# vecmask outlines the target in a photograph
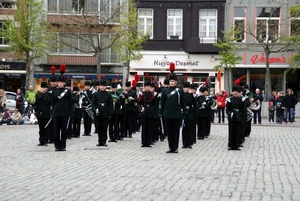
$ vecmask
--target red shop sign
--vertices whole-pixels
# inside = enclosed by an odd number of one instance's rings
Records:
[[[265,55],[263,52],[260,57],[257,54],[252,56],[251,59],[250,58],[252,64],[257,64],[255,63],[261,62],[265,63],[266,62]],[[269,57],[269,63],[286,63],[286,59],[284,55],[282,53],[281,57]]]

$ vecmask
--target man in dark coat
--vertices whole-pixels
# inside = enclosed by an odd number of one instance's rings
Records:
[[[109,142],[116,142],[121,139],[119,128],[120,122],[121,112],[121,108],[124,102],[124,98],[122,98],[121,94],[118,90],[117,92],[117,83],[113,82],[111,85],[111,93],[113,100],[113,113],[109,123],[109,135],[110,139]]]
[[[170,86],[169,88],[165,88],[162,92],[161,101],[161,106],[160,115],[164,116],[165,126],[165,131],[167,134],[169,149],[166,153],[178,153],[178,149],[180,132],[180,126],[181,126],[186,113],[186,104],[184,96],[183,90],[177,87],[177,76],[171,71],[172,73],[170,74],[169,81]]]
[[[50,122],[50,113],[51,99],[51,95],[52,94],[48,93],[48,89],[47,82],[42,81],[41,85],[41,89],[37,95],[36,94],[36,99],[35,110],[36,116],[38,120],[39,130],[39,142],[38,146],[47,146],[47,144],[49,137],[49,132],[50,130],[46,128],[53,122]]]
[[[53,127],[54,139],[55,151],[66,151],[67,130],[69,126],[71,119],[73,108],[72,93],[70,89],[65,88],[65,79],[63,75],[63,73],[58,79],[58,88],[57,88],[52,91],[51,102],[53,121]]]
[[[98,136],[98,144],[95,146],[107,146],[106,142],[107,140],[107,130],[109,122],[113,113],[113,100],[111,94],[107,91],[106,90],[107,84],[106,86],[106,81],[102,78],[99,84],[100,84],[99,91],[94,94],[92,100],[92,108],[94,112],[95,116],[95,121],[97,121],[96,126],[97,126]]]
[[[244,104],[243,99],[240,95],[241,90],[242,90],[240,86],[234,85],[232,89],[232,96],[231,96],[226,99],[227,100],[226,109],[226,113],[228,118],[229,134],[229,139],[228,146],[229,146],[228,150],[242,150],[238,147],[240,146],[240,141],[239,143],[242,127],[242,122],[245,121],[246,117],[246,113],[244,112],[246,109],[246,104]]]
[[[92,113],[88,113],[86,109],[91,109],[91,104],[92,96],[92,91],[90,90],[91,86],[91,82],[88,80],[85,81],[84,90],[81,95],[82,97],[82,104],[83,114],[84,128],[84,132],[83,136],[91,136],[92,118],[90,115]]]
[[[81,109],[79,101],[80,99],[80,91],[78,87],[73,87],[73,97],[72,95],[73,102],[73,106],[72,123],[72,133],[74,138],[79,138],[80,136],[81,125],[82,113],[83,115],[82,108]]]

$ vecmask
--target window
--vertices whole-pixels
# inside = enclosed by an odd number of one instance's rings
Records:
[[[119,22],[120,14],[120,0],[48,0],[48,12],[51,13],[64,13],[81,14],[84,10],[86,14],[99,14],[100,20],[102,22]]]
[[[0,3],[0,8],[1,8],[4,9],[2,8],[7,9],[12,9],[14,6],[13,2],[9,1],[3,1],[1,2]]]
[[[8,45],[8,41],[6,39],[5,41],[4,33],[3,33],[5,30],[6,29],[3,22],[0,22],[0,31],[1,29],[0,38],[0,46],[7,45]]]
[[[300,18],[298,17],[293,16],[293,14],[291,14],[290,33],[291,36],[295,36],[300,35]]]
[[[153,39],[153,9],[138,9],[138,17],[139,23],[138,28],[138,32],[142,35],[148,34],[150,37],[150,39]]]
[[[92,46],[91,47],[91,42],[89,36],[90,35],[81,35],[61,34],[61,33],[57,35],[58,39],[58,47],[52,50],[52,54],[84,55],[84,54],[89,55],[94,54],[94,50]],[[101,58],[101,62],[106,63],[114,63],[118,61],[118,55],[115,47],[109,47],[111,48],[103,49],[100,54]],[[101,48],[104,48],[109,46],[111,41],[112,35],[100,35],[100,42]],[[97,35],[93,35],[92,38],[95,45],[97,46]]]
[[[215,9],[200,9],[199,18],[200,16],[199,23],[199,31],[200,43],[213,43],[217,42],[217,10]]]
[[[167,38],[170,39],[182,39],[182,13],[183,13],[181,9],[168,9],[167,14]]]
[[[235,31],[237,32],[234,36],[237,40],[237,42],[245,42],[245,32],[244,32],[246,24],[246,8],[236,7],[234,9],[234,23]]]
[[[257,19],[256,17],[257,23],[256,25],[257,29],[257,37],[259,40],[263,40],[264,42],[275,41],[276,41],[279,35],[280,25],[280,8],[264,7],[258,7],[257,10]]]

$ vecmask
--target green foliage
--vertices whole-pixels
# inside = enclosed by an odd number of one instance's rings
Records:
[[[129,67],[131,61],[137,61],[143,57],[140,53],[143,49],[142,45],[145,41],[149,39],[149,38],[148,34],[139,34],[138,31],[138,13],[136,5],[134,1],[132,0],[128,0],[128,11],[122,14],[123,15],[121,20],[122,28],[120,32],[121,37],[116,46],[120,55],[120,61],[124,62]]]
[[[237,65],[242,58],[242,57],[237,55],[238,53],[237,49],[241,46],[239,45],[234,44],[234,40],[235,41],[239,40],[239,38],[234,37],[240,33],[236,28],[232,27],[228,32],[223,31],[224,35],[223,39],[218,38],[218,42],[214,44],[213,45],[221,49],[219,52],[219,54],[221,57],[220,63],[216,65],[213,69],[216,70],[216,71],[225,67],[228,69],[235,67],[236,63]]]

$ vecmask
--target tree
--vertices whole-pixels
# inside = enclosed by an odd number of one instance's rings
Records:
[[[239,35],[237,34],[240,31],[234,28],[236,27],[233,27],[227,32],[223,31],[224,35],[223,39],[218,38],[218,42],[214,44],[213,45],[221,49],[222,50],[218,52],[221,57],[220,62],[212,69],[217,70],[219,75],[220,71],[228,72],[227,73],[227,78],[228,92],[231,88],[231,83],[229,73],[232,68],[237,64],[238,64],[242,57],[237,55],[238,53],[237,51],[240,47],[240,45],[236,45],[232,43],[237,40],[239,39],[233,36]]]
[[[67,47],[79,52],[96,56],[97,76],[101,77],[101,54],[104,51],[109,49],[113,51],[115,42],[120,38],[120,32],[121,28],[120,23],[120,19],[121,13],[125,10],[127,2],[106,0],[108,1],[101,1],[101,7],[98,7],[98,0],[91,0],[88,5],[95,5],[93,7],[86,5],[87,1],[82,1],[80,5],[73,5],[73,10],[65,16],[65,12],[62,12],[60,17],[57,21],[56,30],[59,34],[56,39],[59,44],[59,48],[63,48]],[[113,53],[110,53],[110,64],[117,60],[112,57]],[[77,44],[85,44],[81,46]]]
[[[120,31],[121,39],[118,43],[118,51],[120,55],[120,61],[124,62],[124,64],[127,68],[126,80],[127,79],[129,78],[130,68],[130,62],[133,61],[137,61],[139,60],[143,57],[140,53],[143,49],[142,45],[145,41],[149,39],[148,31],[145,35],[145,33],[138,32],[138,25],[139,25],[137,8],[136,3],[132,0],[128,0],[128,7],[127,11],[122,14],[121,22],[122,26],[121,33]]]
[[[286,6],[286,2],[279,0],[277,2],[273,1],[273,5],[270,5],[271,9],[267,10],[267,8],[262,8],[258,14],[256,23],[250,23],[245,26],[245,24],[236,24],[236,28],[250,36],[254,39],[254,43],[248,43],[248,47],[252,46],[253,47],[257,46],[261,46],[263,50],[264,54],[266,68],[265,69],[265,101],[267,101],[271,94],[272,90],[271,86],[270,67],[270,63],[269,59],[271,54],[276,53],[287,51],[293,43],[289,35],[287,30],[288,18],[282,18],[282,21],[276,20],[274,18],[280,18],[280,8]],[[278,31],[280,27],[286,27],[285,31],[283,30],[280,34]],[[261,19],[258,18],[261,17]]]
[[[18,9],[13,13],[13,19],[7,17],[4,27],[3,32],[4,36],[8,41],[9,46],[10,46],[9,50],[15,53],[17,59],[21,60],[25,60],[26,64],[26,88],[33,84],[33,80],[30,80],[30,73],[33,72],[33,60],[35,59],[44,57],[48,48],[48,39],[47,30],[49,29],[49,25],[45,19],[45,11],[41,8],[43,8],[43,1],[35,0],[15,0]]]

